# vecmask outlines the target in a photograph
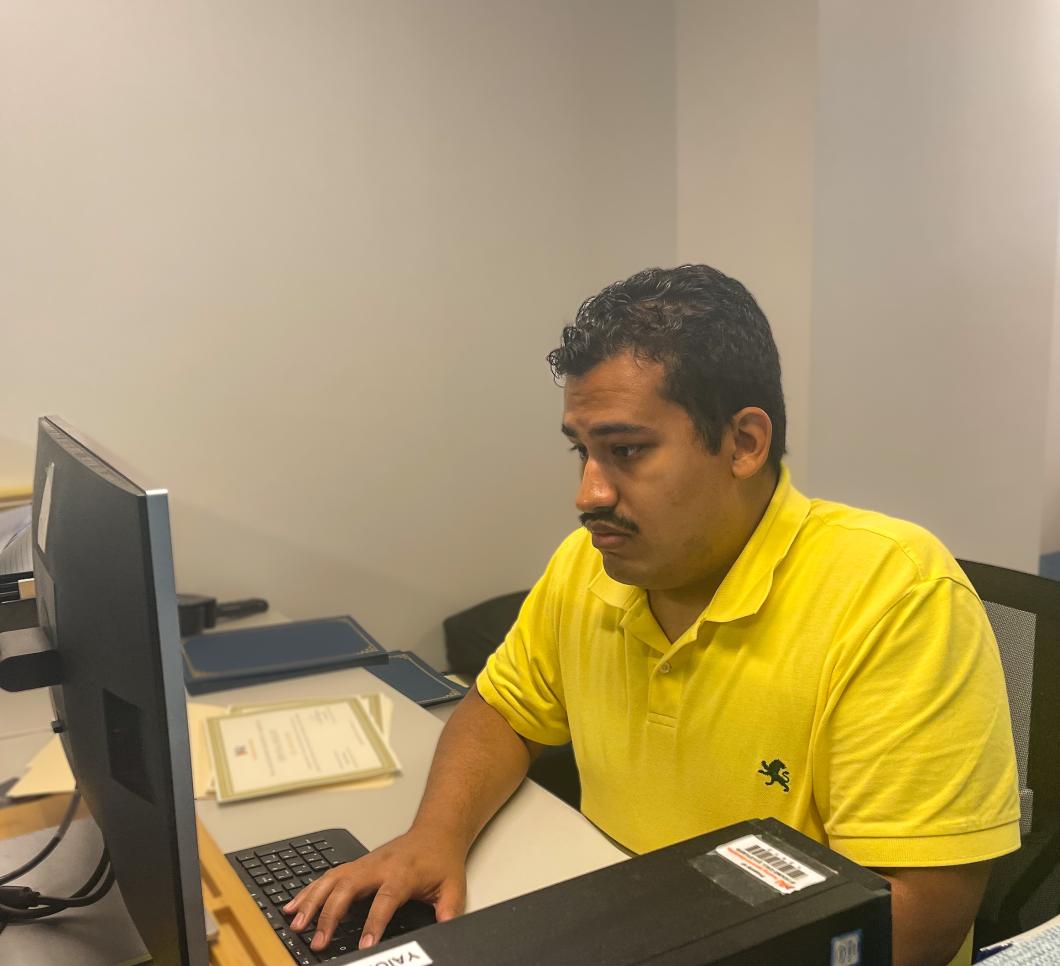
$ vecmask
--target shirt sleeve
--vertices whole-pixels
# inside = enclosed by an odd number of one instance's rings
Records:
[[[516,621],[503,642],[491,656],[476,681],[477,690],[486,702],[503,716],[513,730],[529,740],[548,745],[560,745],[570,740],[559,655],[558,608],[555,603],[562,582],[556,576],[558,552],[525,600]]]
[[[880,867],[957,865],[996,857],[1019,848],[1019,805],[1015,756],[1004,679],[997,645],[981,602],[969,588],[948,577],[921,582],[890,608],[859,642],[851,642],[832,668],[827,708],[814,743],[814,790],[830,846],[861,864]]]

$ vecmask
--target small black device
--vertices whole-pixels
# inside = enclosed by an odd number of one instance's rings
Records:
[[[234,619],[268,611],[268,601],[261,598],[250,598],[219,603],[215,597],[196,594],[177,594],[180,631],[181,637],[186,638],[200,633],[205,629],[213,628],[219,619]]]

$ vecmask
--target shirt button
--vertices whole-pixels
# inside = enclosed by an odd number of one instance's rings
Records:
[[[668,674],[671,669],[671,665],[668,661],[664,661],[658,668],[659,673],[664,674]]]

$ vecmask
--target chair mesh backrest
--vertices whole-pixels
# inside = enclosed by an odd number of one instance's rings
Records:
[[[1060,770],[1056,765],[1056,750],[1060,745],[1060,582],[1039,576],[961,559],[960,564],[983,602],[998,642],[1005,676],[1017,760],[1020,791],[1022,844],[1019,850],[996,858],[976,922],[976,942],[980,945],[1009,937],[1041,923],[1060,913]]]
[[[1028,769],[1035,646],[1037,618],[1035,614],[984,599],[984,605],[998,643],[1005,678],[1018,770],[1021,812],[1021,834],[1028,835],[1032,826],[1033,792],[1028,786]]]

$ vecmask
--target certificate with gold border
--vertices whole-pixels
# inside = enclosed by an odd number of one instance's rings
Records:
[[[354,699],[315,702],[311,704],[286,705],[210,718],[206,723],[210,752],[215,776],[217,801],[223,803],[276,794],[303,788],[390,775],[400,770],[396,760],[362,703]]]

